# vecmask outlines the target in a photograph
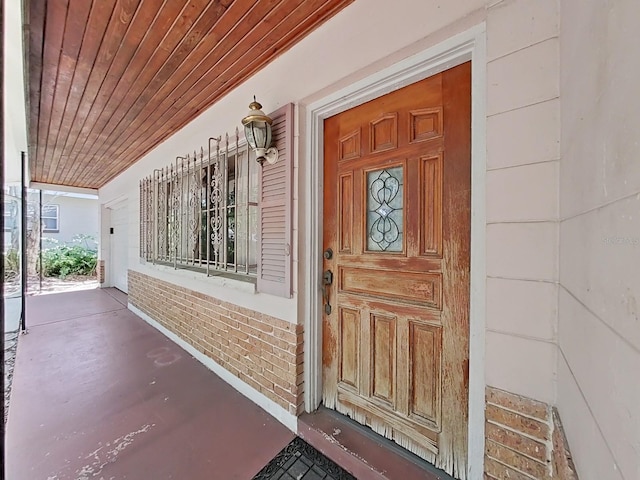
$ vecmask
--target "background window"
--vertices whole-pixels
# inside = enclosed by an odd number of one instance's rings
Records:
[[[43,232],[59,232],[59,205],[42,205],[42,214]]]
[[[4,204],[3,214],[4,218],[4,231],[11,231],[15,228],[17,228],[18,214],[19,209],[18,202],[14,200],[9,201],[5,201]]]

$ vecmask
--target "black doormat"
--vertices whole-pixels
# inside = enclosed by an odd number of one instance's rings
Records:
[[[280,452],[255,476],[252,480],[355,480],[357,479],[310,445],[303,441],[300,437],[296,437]]]

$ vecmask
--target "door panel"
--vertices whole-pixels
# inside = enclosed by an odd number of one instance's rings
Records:
[[[353,177],[350,172],[340,177],[340,195],[339,199],[340,205],[338,210],[340,217],[339,226],[340,230],[339,235],[340,240],[339,249],[339,253],[351,253],[351,248],[353,244],[353,239],[352,234],[353,230],[353,211],[352,207],[353,195]]]
[[[340,382],[357,390],[359,383],[359,376],[358,367],[360,363],[359,358],[360,348],[360,317],[357,310],[345,308],[340,308],[340,350],[341,354],[340,375]]]
[[[372,382],[370,395],[384,401],[388,402],[390,406],[395,406],[395,396],[396,354],[396,318],[372,313],[370,316],[370,342],[369,347],[372,362],[371,367],[372,374],[371,377]]]
[[[127,277],[128,269],[128,254],[127,250],[128,246],[128,225],[127,206],[123,205],[115,208],[111,212],[111,224],[114,232],[110,235],[111,259],[112,285],[126,294],[128,291]]]
[[[438,258],[442,258],[442,164],[443,160],[442,153],[434,156],[428,156],[420,158],[421,168],[421,178],[422,187],[420,204],[422,208],[420,229],[421,249],[421,254],[432,256]]]
[[[410,415],[415,415],[432,424],[434,428],[438,428],[440,424],[440,384],[441,342],[442,334],[440,326],[431,325],[416,321],[409,321],[409,342],[412,346],[409,368],[411,373],[410,382],[410,396],[409,411]]]
[[[333,271],[333,282],[327,288],[323,333],[323,402],[393,440],[459,478],[465,478],[467,452],[470,188],[470,67],[467,63],[399,90],[325,120],[324,203],[324,249],[330,248],[336,253],[324,262],[324,269]]]

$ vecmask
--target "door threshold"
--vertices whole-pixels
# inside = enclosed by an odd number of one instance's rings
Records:
[[[454,480],[453,477],[393,442],[377,434],[370,429],[333,410],[321,406],[315,412],[302,414],[298,419],[298,435],[315,448],[359,479],[384,480],[404,480],[413,479],[436,480]]]

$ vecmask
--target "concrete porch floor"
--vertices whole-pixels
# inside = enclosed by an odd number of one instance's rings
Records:
[[[6,437],[7,458],[6,478],[14,480],[113,479],[224,479],[250,479],[294,438],[294,434],[125,307],[127,296],[114,289],[98,289],[27,298],[27,333],[19,341]]]

